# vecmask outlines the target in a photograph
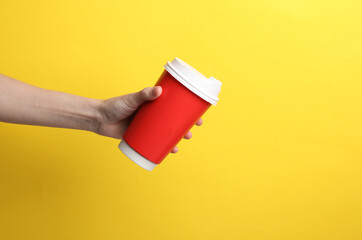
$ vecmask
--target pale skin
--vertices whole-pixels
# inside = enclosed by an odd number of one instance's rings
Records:
[[[158,98],[162,92],[161,86],[143,88],[141,91],[103,100],[88,98],[61,92],[39,88],[0,74],[0,122],[43,126],[74,129],[85,130],[101,135],[118,139],[122,137],[132,119],[134,113],[145,101],[152,101]],[[183,138],[190,139],[192,135],[190,131]],[[176,145],[170,153],[175,153],[179,150]],[[197,127],[202,124],[202,118],[196,122]]]

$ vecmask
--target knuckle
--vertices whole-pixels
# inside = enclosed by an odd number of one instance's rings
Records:
[[[140,91],[140,95],[144,98],[147,97],[150,90],[150,89],[151,88],[148,87],[144,88],[144,89]]]

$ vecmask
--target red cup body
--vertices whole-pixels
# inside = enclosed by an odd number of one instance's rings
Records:
[[[142,156],[158,165],[163,160],[183,137],[201,117],[211,105],[211,104],[195,94],[174,78],[171,74],[164,70],[155,86],[162,86],[162,93],[160,97],[153,101],[147,102],[140,107],[125,133],[123,137],[127,144]]]

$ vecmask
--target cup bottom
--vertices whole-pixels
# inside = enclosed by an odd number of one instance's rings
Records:
[[[152,162],[144,157],[138,153],[131,147],[127,144],[125,140],[124,141],[123,138],[118,147],[128,158],[141,167],[149,171],[152,171],[157,164]]]

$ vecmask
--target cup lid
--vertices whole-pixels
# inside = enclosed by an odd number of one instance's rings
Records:
[[[213,105],[216,105],[219,99],[218,97],[219,91],[220,93],[222,83],[220,81],[213,77],[208,78],[186,63],[179,58],[175,58],[175,59],[167,63],[164,67],[173,77],[190,90],[197,95]]]

